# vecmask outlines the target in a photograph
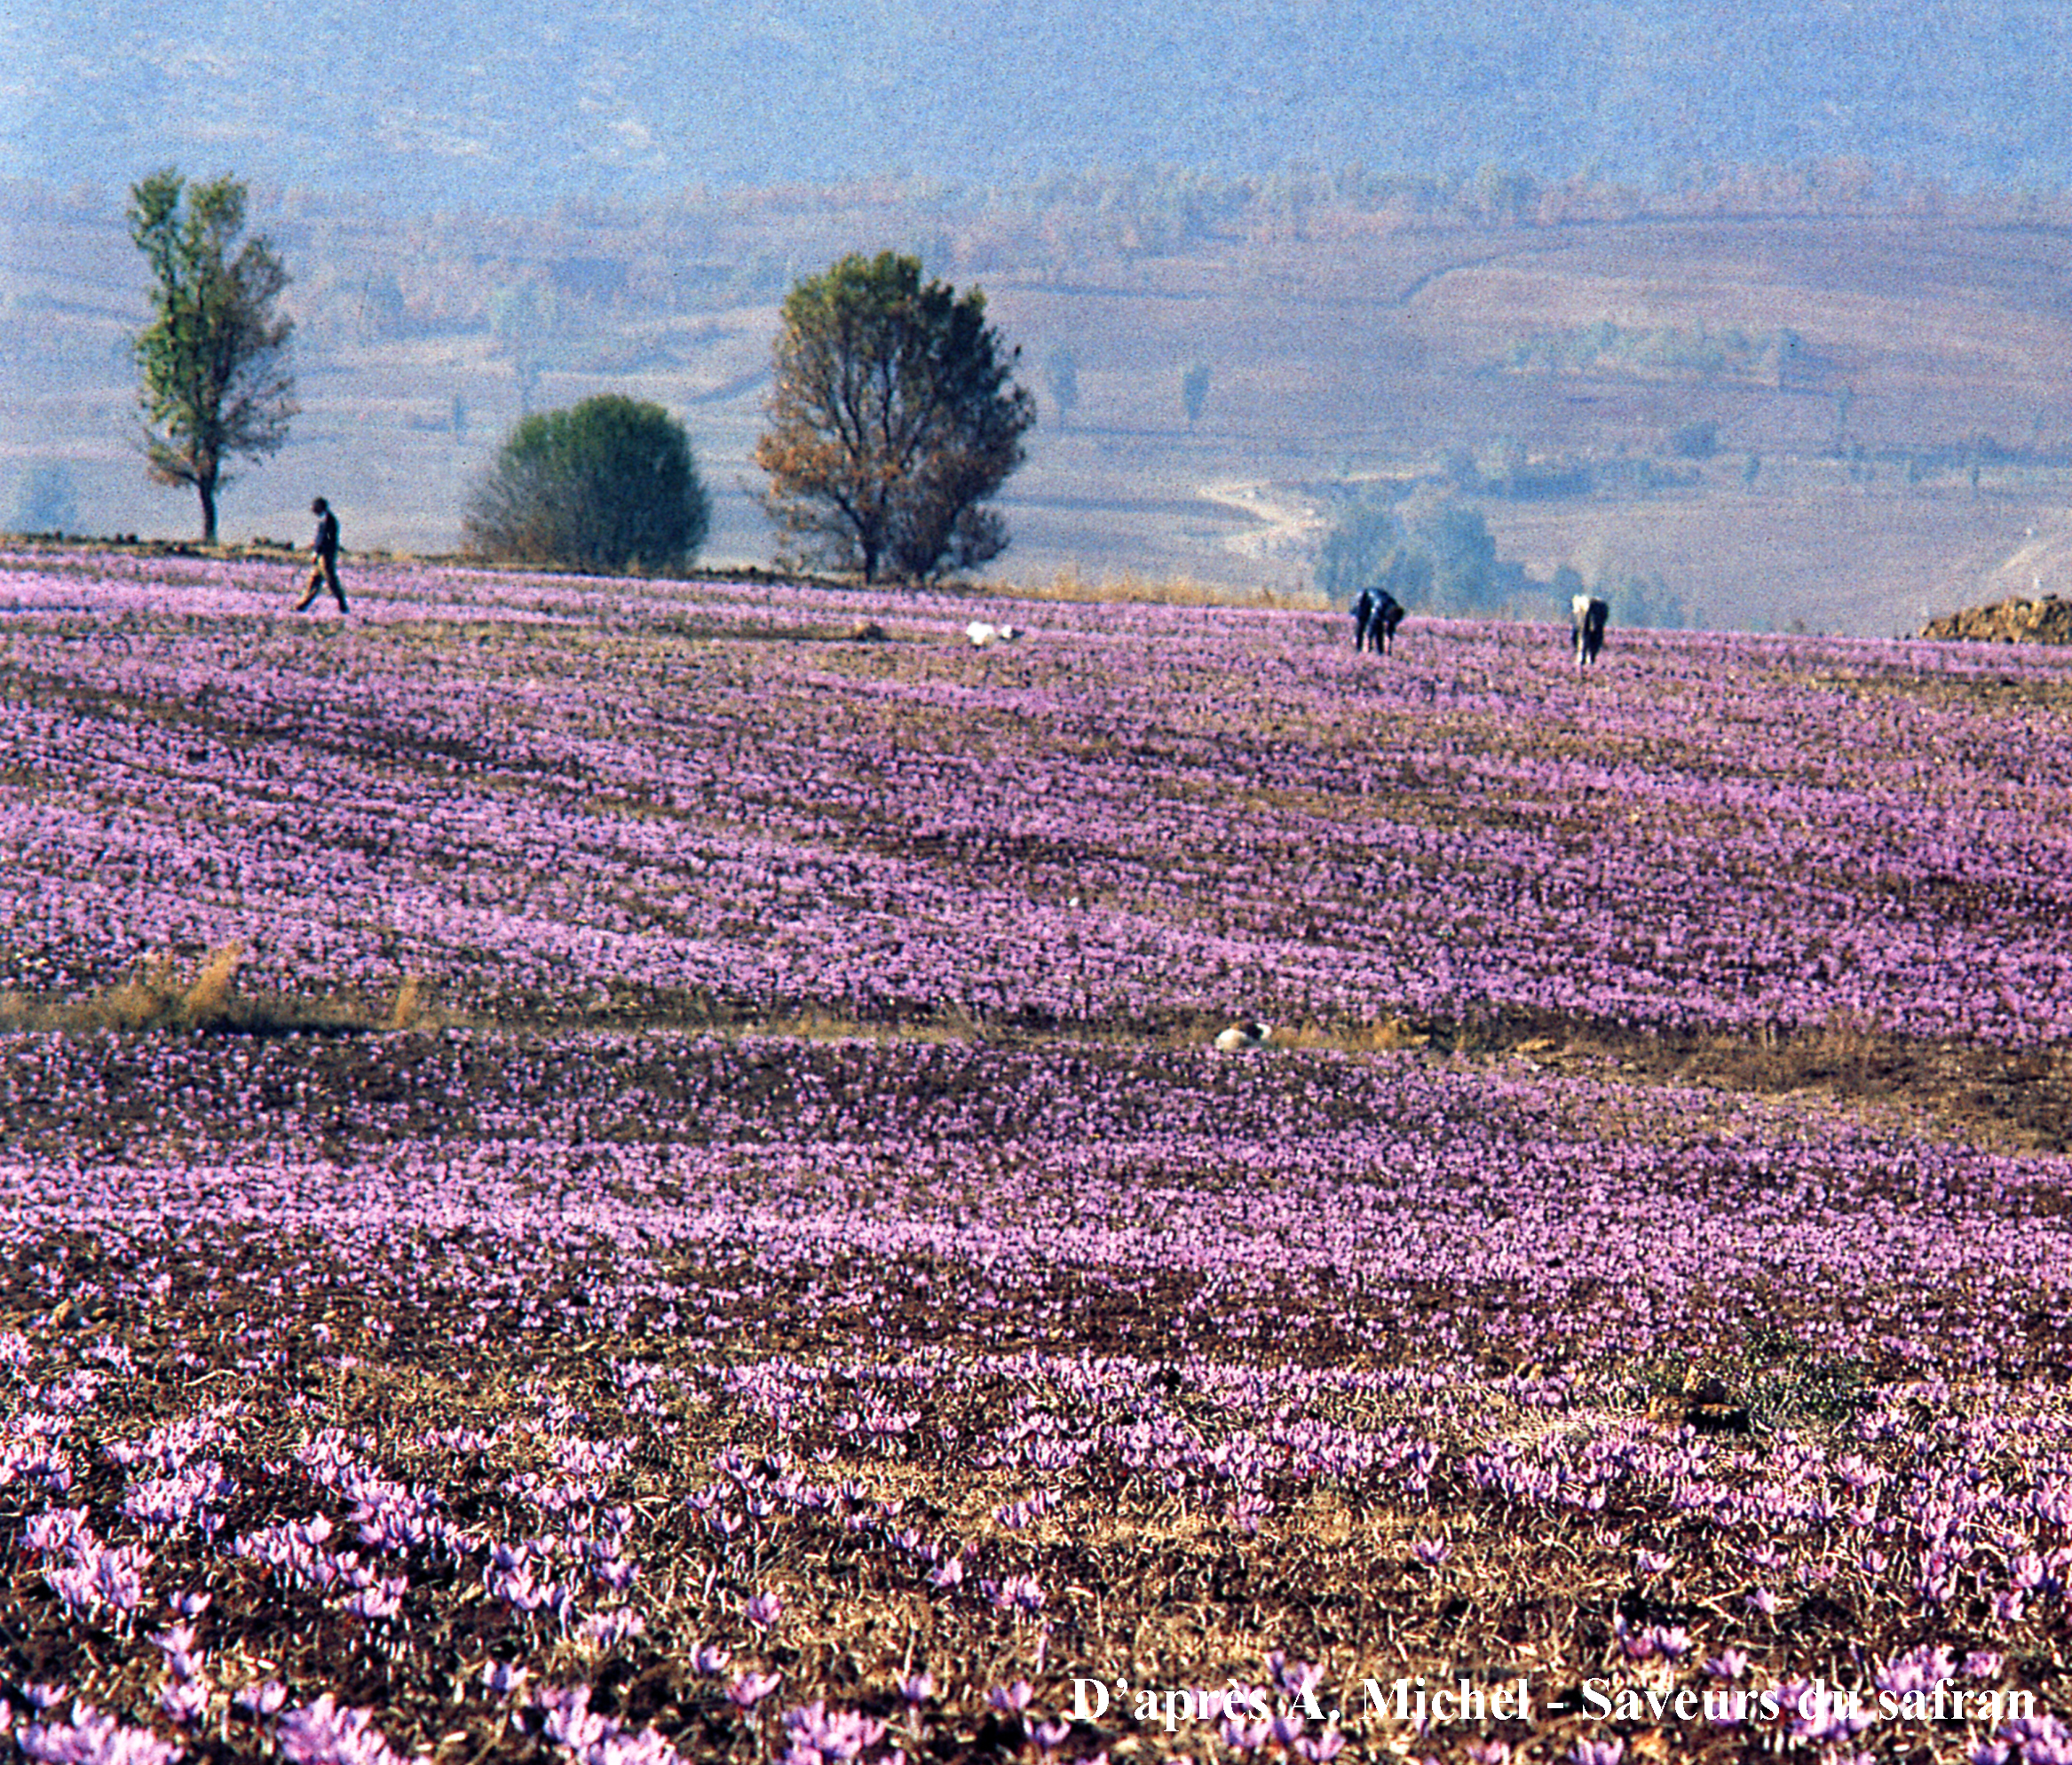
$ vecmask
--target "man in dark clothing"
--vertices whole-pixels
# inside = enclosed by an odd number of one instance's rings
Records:
[[[336,562],[339,545],[339,522],[324,497],[318,496],[312,504],[312,512],[320,518],[312,547],[312,563],[304,598],[298,604],[297,611],[307,610],[322,589],[328,588],[342,614],[348,609],[337,572]]]
[[[1405,615],[1405,610],[1386,590],[1372,590],[1373,600],[1367,625],[1368,648],[1378,653],[1387,654],[1391,653],[1396,632]]]
[[[1372,592],[1364,587],[1351,607],[1356,636],[1356,653],[1364,652],[1366,647],[1371,621],[1374,608]]]

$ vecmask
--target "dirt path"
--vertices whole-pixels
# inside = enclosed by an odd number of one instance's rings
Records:
[[[1202,499],[1237,511],[1254,525],[1219,541],[1220,549],[1245,558],[1284,566],[1297,565],[1307,570],[1329,525],[1315,502],[1290,488],[1262,480],[1231,480],[1201,486],[1198,493]]]

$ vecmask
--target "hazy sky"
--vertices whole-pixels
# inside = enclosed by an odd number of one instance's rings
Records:
[[[1217,0],[1175,7],[1117,7],[1108,0],[704,0],[702,4],[505,0],[469,12],[423,0],[233,0],[200,10],[149,0],[12,0],[0,21],[0,173],[66,185],[85,178],[117,191],[154,165],[379,195],[399,206],[505,205],[573,192],[636,197],[687,185],[828,181],[901,171],[996,183],[1083,165],[1147,162],[1241,173],[1290,165],[1468,173],[1487,163],[1557,176],[1588,168],[1652,181],[1703,163],[1857,154],[1958,184],[2066,182],[2072,74],[2063,0],[1606,0],[1549,9],[1539,0],[1408,0],[1390,7],[1286,0]]]

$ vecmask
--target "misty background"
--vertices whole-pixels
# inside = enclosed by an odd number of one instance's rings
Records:
[[[1129,12],[1078,4],[538,4],[461,13],[416,4],[230,4],[194,16],[154,4],[17,3],[0,21],[1,519],[101,534],[191,534],[189,503],[143,481],[127,342],[144,320],[144,273],[122,222],[128,186],[161,165],[249,183],[252,218],[289,266],[302,414],[289,447],[225,492],[225,534],[299,539],[316,488],[341,506],[349,545],[450,549],[468,483],[518,414],[609,390],[656,399],[684,419],[716,501],[715,562],[768,560],[748,464],[782,292],[846,249],[915,250],[930,273],[982,286],[1043,413],[1004,506],[1016,540],[994,575],[1144,574],[1302,590],[1348,510],[1442,497],[1475,511],[1522,600],[1565,568],[1696,621],[1886,631],[2008,584],[2048,588],[2058,565],[2068,458],[2068,27],[2055,4],[1655,4],[1342,7],[1282,1]]]
[[[287,9],[262,0],[176,10],[157,0],[15,0],[1,29],[10,116],[0,175],[43,180],[118,180],[169,161],[278,184],[377,197],[403,213],[458,203],[502,210],[574,195],[641,201],[698,183],[747,186],[912,174],[993,184],[1138,161],[1245,177],[1292,166],[1469,175],[1489,162],[1555,177],[1584,170],[1654,185],[1719,163],[1785,164],[1852,154],[1952,185],[2061,186],[2072,81],[2063,6],[2052,0],[1817,0],[1787,8],[1761,0],[1605,0],[1554,10],[1528,0],[1356,6],[1308,0],[1201,0],[1177,7],[1119,8],[1078,0],[703,0],[697,6],[528,1],[471,10],[409,0],[338,0]]]

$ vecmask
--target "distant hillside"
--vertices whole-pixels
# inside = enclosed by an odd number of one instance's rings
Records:
[[[1934,183],[2057,188],[2072,178],[2072,70],[2060,0],[1809,0],[1783,14],[1767,0],[1693,8],[1682,0],[1546,8],[1534,0],[1325,6],[1309,0],[1204,0],[1182,7],[1119,7],[1097,0],[716,0],[694,6],[514,4],[456,8],[423,0],[335,0],[310,8],[237,0],[196,10],[151,0],[15,0],[0,20],[5,79],[0,177],[123,181],[167,162],[281,186],[375,195],[396,210],[668,194],[700,182],[745,186],[907,172],[987,185],[1138,161],[1234,174],[1304,167],[1474,175],[1488,165],[1558,179],[1579,170],[1665,187],[1709,166],[1855,158]]]
[[[2072,555],[2072,223],[2017,197],[1981,195],[1923,209],[1828,171],[1760,178],[1721,169],[1708,186],[1635,205],[1613,185],[1578,179],[1510,202],[1507,182],[1095,173],[958,194],[918,178],[396,218],[353,199],[257,192],[254,214],[289,265],[301,414],[284,453],[243,471],[223,503],[226,534],[300,539],[317,490],[344,512],[348,547],[453,548],[468,487],[518,414],[611,390],[660,402],[684,418],[716,500],[715,561],[769,561],[753,463],[779,299],[794,278],[851,249],[918,250],[930,273],[983,289],[1041,411],[1026,467],[1008,486],[1008,577],[1170,575],[1286,590],[1307,587],[1327,522],[1349,499],[1439,484],[1481,511],[1502,556],[1545,583],[1564,566],[1709,624],[1894,633],[1976,600],[1994,572],[2017,571],[1997,592],[2062,588]],[[132,338],[143,315],[143,271],[113,196],[0,186],[0,304],[16,345],[0,355],[0,525],[178,537],[193,533],[193,501],[146,485],[136,451]],[[1182,391],[1198,370],[1206,392],[1192,416]]]

